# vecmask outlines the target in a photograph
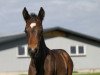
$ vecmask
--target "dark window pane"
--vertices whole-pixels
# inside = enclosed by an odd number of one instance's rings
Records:
[[[25,50],[23,46],[19,46],[18,49],[18,55],[24,55],[25,54]]]
[[[83,46],[79,46],[79,53],[84,53],[84,47]]]
[[[76,54],[76,47],[75,46],[71,46],[71,54]]]

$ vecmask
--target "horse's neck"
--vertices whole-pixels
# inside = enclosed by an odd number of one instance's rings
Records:
[[[39,50],[39,51],[36,58],[32,59],[32,61],[33,61],[37,71],[37,73],[41,73],[41,75],[43,75],[43,71],[41,70],[43,70],[43,66],[45,58],[49,51],[48,47],[47,49],[43,36],[40,41]]]
[[[45,59],[45,58],[49,51],[49,47],[48,49],[47,47],[44,40],[43,36],[41,36],[41,40],[39,42],[39,50],[37,54],[34,58],[36,60],[41,59]]]
[[[40,42],[39,48],[42,54],[43,52],[44,55],[48,53],[49,49],[46,45],[44,39],[44,37],[42,35]]]

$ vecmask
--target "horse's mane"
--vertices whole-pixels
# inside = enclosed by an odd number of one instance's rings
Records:
[[[33,13],[32,13],[29,15],[33,18],[31,19],[35,19],[37,16],[37,14]]]

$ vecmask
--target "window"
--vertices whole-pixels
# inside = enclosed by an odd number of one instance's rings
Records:
[[[75,46],[71,46],[71,54],[76,54],[76,47]]]
[[[79,50],[79,54],[84,54],[84,47],[82,46],[77,47],[79,48],[78,52]]]
[[[19,46],[18,49],[18,55],[24,55],[25,53],[25,48],[23,46]]]
[[[71,56],[79,56],[86,55],[86,50],[85,46],[81,46],[77,45],[78,46],[71,46],[70,48],[70,52]]]
[[[18,46],[18,55],[17,53],[18,57],[28,57],[28,53],[27,46],[25,45],[21,45],[23,46]]]

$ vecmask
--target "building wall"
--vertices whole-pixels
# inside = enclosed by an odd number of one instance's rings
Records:
[[[12,42],[5,43],[0,45],[0,72],[16,72],[27,71],[28,69],[30,59],[28,58],[19,58],[17,54],[18,52],[18,45],[21,45],[25,43],[24,41],[26,40],[19,39],[21,40],[17,40]]]
[[[82,70],[91,69],[95,70],[96,69],[100,69],[100,57],[99,59],[100,55],[100,46],[93,45],[88,43],[87,44],[85,39],[84,41],[86,42],[83,42],[75,40],[69,38],[61,37],[54,37],[56,38],[47,39],[46,42],[47,46],[51,49],[60,49],[58,48],[66,50],[70,55],[70,46],[80,45],[84,45],[86,48],[86,55],[84,56],[72,56],[72,59],[74,63],[74,70]],[[80,38],[76,38],[79,40],[79,39],[82,40]]]
[[[58,48],[66,50],[70,55],[70,46],[75,45],[84,45],[86,48],[86,56],[72,56],[72,59],[74,63],[74,70],[78,70],[91,69],[100,69],[100,46],[99,46],[95,44],[94,45],[92,44],[87,43],[85,39],[84,41],[86,42],[78,41],[79,39],[81,40],[83,39],[77,38],[78,40],[73,39],[69,38],[61,37],[56,37],[54,38],[46,39],[45,41],[47,45],[50,49],[58,49]],[[21,71],[28,71],[29,61],[30,63],[30,58],[28,57],[18,57],[17,55],[18,51],[18,47],[19,45],[23,45],[27,43],[26,42],[25,39],[19,39],[21,40],[16,40],[11,42],[0,44],[0,72],[11,72],[18,71],[16,72]]]

